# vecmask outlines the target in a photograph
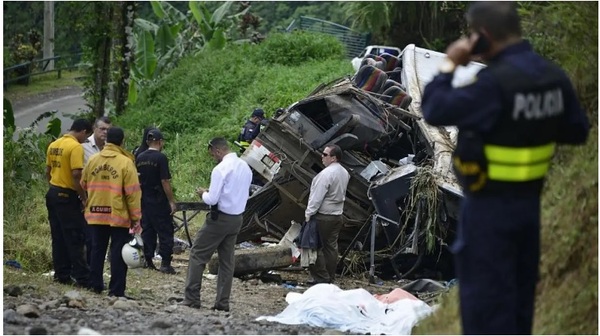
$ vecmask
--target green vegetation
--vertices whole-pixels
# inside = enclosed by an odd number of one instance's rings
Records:
[[[126,114],[116,120],[116,124],[123,126],[127,131],[128,145],[131,149],[140,142],[143,129],[149,125],[159,126],[167,138],[165,152],[170,159],[173,172],[173,183],[178,201],[196,200],[195,188],[208,185],[210,171],[215,164],[206,151],[206,145],[212,137],[223,136],[233,142],[237,137],[243,124],[255,107],[262,107],[270,117],[277,108],[284,107],[304,97],[319,84],[352,73],[350,63],[342,59],[343,49],[337,40],[330,37],[303,33],[284,36],[273,36],[273,42],[266,42],[260,45],[231,45],[220,51],[206,51],[182,60],[181,65],[140,96],[138,103],[131,106]],[[303,59],[291,55],[305,55]]]
[[[208,185],[210,169],[215,165],[205,150],[210,137],[223,136],[233,141],[253,108],[262,107],[270,117],[276,108],[287,106],[304,97],[319,84],[350,73],[351,66],[343,57],[342,47],[325,37],[299,33],[292,35],[272,35],[260,45],[227,45],[224,50],[201,51],[198,55],[185,57],[174,70],[144,90],[126,113],[115,120],[115,124],[124,127],[127,133],[126,147],[130,150],[140,143],[143,127],[150,125],[160,126],[167,138],[165,152],[170,159],[177,201],[196,201],[195,187]],[[548,178],[542,201],[542,250],[534,332],[545,334],[596,334],[598,323],[598,207],[598,158],[597,119],[598,113],[597,24],[598,4],[587,2],[521,2],[525,33],[539,52],[560,64],[570,76],[594,125],[586,146],[560,148]],[[44,197],[47,186],[43,178],[44,150],[50,140],[48,135],[33,136],[18,142],[11,141],[4,132],[4,260],[17,259],[29,274],[51,270],[50,236]],[[455,18],[464,2],[419,3],[386,4],[388,21],[376,15],[371,18],[382,22],[369,22],[369,7],[353,4],[362,14],[360,25],[375,27],[382,40],[402,46],[400,37],[421,46],[420,41],[430,41],[430,46],[444,46],[447,38],[460,36],[461,18]],[[418,334],[456,334],[461,333],[457,291],[453,290],[441,298],[441,306],[435,315],[424,321],[413,331]],[[46,76],[35,77],[29,88],[11,87],[4,97],[18,98],[24,93],[75,83],[76,72],[58,81]],[[332,13],[302,12],[302,5],[313,3],[277,3],[277,7],[267,7],[273,3],[266,2],[260,12],[261,16],[269,12],[302,14],[326,19],[340,15]],[[430,25],[423,30],[406,28],[419,24],[415,20],[422,15]],[[8,278],[4,281],[29,282],[29,278],[21,275]],[[79,3],[66,2],[59,5],[75,9]],[[15,3],[6,5],[22,7],[40,3]],[[446,20],[434,21],[435,15],[444,15]],[[285,26],[289,21],[280,18],[277,24]],[[188,3],[173,3],[183,10]],[[263,2],[252,6],[257,12]],[[361,14],[348,9],[348,15]],[[445,32],[443,36],[433,34],[441,30]],[[398,36],[408,31],[413,35]],[[209,3],[210,10],[218,5]],[[421,15],[410,15],[409,10]]]

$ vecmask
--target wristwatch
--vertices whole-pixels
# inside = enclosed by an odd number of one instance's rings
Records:
[[[456,68],[456,64],[451,60],[449,58],[445,58],[439,67],[439,71],[442,73],[452,73],[454,72]]]

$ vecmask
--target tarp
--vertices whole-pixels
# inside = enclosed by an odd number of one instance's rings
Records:
[[[390,293],[397,299],[389,301],[378,299],[363,288],[344,290],[332,284],[318,284],[311,287],[303,293],[289,292],[285,298],[289,305],[279,314],[275,316],[260,316],[255,320],[264,320],[292,325],[303,324],[319,327],[334,329],[344,332],[367,334],[397,334],[409,335],[417,322],[433,312],[432,308],[422,301],[397,291]]]

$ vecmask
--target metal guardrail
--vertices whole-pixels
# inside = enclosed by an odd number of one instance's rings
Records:
[[[293,20],[291,24],[286,29],[287,32],[297,29],[328,34],[337,38],[346,48],[346,57],[352,58],[358,55],[367,45],[370,39],[370,34],[356,32],[347,27],[332,22],[310,17],[302,16],[297,20]]]
[[[61,72],[64,70],[70,70],[75,68],[80,64],[82,53],[76,54],[69,54],[62,56],[57,56],[49,58],[34,60],[9,67],[3,69],[4,81],[3,80],[4,89],[6,90],[9,84],[17,82],[22,83],[25,78],[24,84],[27,85],[30,83],[30,78],[34,76],[49,73],[55,71],[57,72],[57,78],[61,78]],[[14,72],[18,74],[21,69],[25,70],[25,74],[14,76]],[[49,66],[53,60],[54,62],[54,67],[49,70]]]

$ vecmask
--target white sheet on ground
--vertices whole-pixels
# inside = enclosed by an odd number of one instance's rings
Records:
[[[364,289],[343,290],[332,284],[316,284],[302,293],[289,292],[285,298],[289,305],[281,313],[275,316],[261,316],[256,319],[293,325],[300,324],[307,324],[312,326],[336,329],[344,332],[349,331],[353,333],[388,334],[400,334],[409,335],[413,327],[420,320],[433,312],[433,309],[421,300],[407,299],[402,299],[392,303],[386,304],[378,300],[374,296]]]

